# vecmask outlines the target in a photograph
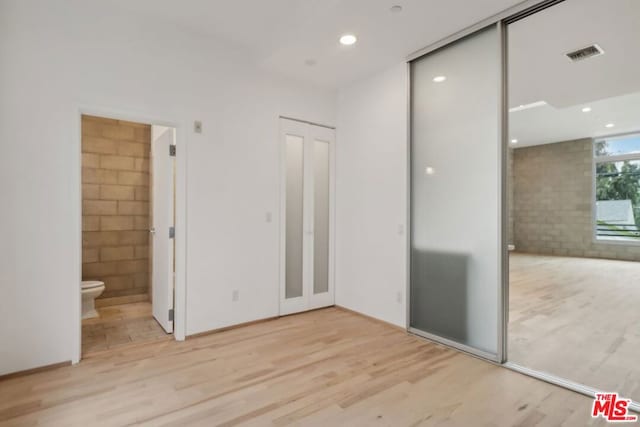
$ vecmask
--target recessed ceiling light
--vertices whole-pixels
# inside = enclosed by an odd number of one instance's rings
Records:
[[[583,109],[582,107],[582,112],[587,113],[591,111],[592,110],[591,107],[584,107]]]
[[[357,39],[355,35],[351,34],[346,34],[340,37],[340,43],[343,45],[352,45],[356,43]]]
[[[446,80],[446,76],[437,76],[433,78],[433,81],[437,83],[444,82]]]
[[[426,167],[425,170],[425,174],[428,175],[434,175],[435,173],[435,171],[433,167]]]
[[[398,5],[395,5],[391,7],[390,10],[392,13],[398,13],[402,11],[402,6]]]
[[[613,128],[615,125],[613,123],[609,123],[604,126],[607,128]]]
[[[511,143],[516,144],[518,143],[518,139],[511,139]]]

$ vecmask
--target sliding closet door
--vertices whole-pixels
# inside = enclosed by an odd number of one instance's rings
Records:
[[[410,330],[417,333],[493,360],[498,360],[501,321],[500,310],[502,257],[501,252],[501,106],[501,46],[499,29],[492,26],[415,60],[411,64],[411,211]]]
[[[333,256],[334,152],[334,130],[287,119],[281,119],[282,166],[281,203],[281,275],[280,314],[288,314],[333,305],[334,301],[333,266]]]

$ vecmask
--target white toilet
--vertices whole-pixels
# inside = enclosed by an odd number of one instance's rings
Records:
[[[101,295],[105,289],[104,282],[100,281],[82,281],[81,284],[82,306],[82,319],[86,319],[91,318],[98,317],[98,313],[95,309],[95,299]]]

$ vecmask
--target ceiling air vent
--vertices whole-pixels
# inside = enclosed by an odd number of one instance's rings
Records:
[[[604,50],[599,46],[596,43],[587,47],[564,54],[573,62],[581,61],[585,59],[604,54]]]

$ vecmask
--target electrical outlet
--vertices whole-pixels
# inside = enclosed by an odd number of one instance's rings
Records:
[[[397,303],[401,304],[402,302],[402,291],[398,291],[396,297],[396,299]]]
[[[239,300],[239,291],[237,290],[233,290],[232,295],[232,301],[235,302]]]
[[[194,132],[197,133],[202,133],[202,122],[200,121],[194,121]]]

